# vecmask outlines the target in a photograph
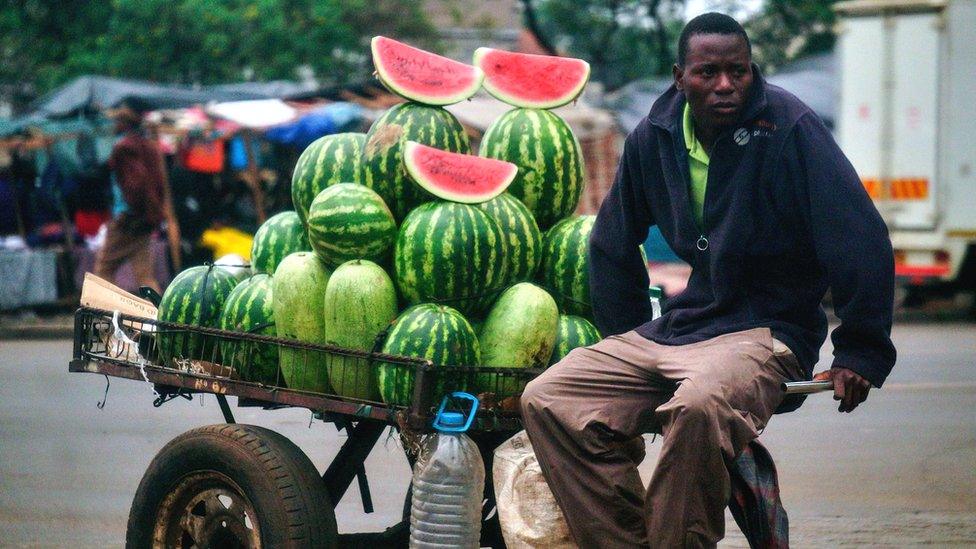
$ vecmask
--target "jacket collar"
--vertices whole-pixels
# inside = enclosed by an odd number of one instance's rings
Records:
[[[683,134],[682,122],[683,109],[686,101],[683,93],[673,84],[655,101],[648,115],[650,123],[672,133]],[[767,85],[758,66],[753,62],[753,82],[749,97],[741,115],[737,121],[737,125],[754,118],[767,107]]]

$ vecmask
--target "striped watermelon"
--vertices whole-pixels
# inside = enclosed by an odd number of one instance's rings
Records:
[[[470,144],[464,129],[454,116],[442,108],[414,103],[403,103],[393,107],[376,120],[367,134],[363,159],[364,171],[364,184],[378,193],[390,208],[399,223],[413,208],[435,199],[411,180],[407,174],[403,162],[403,147],[408,140],[455,153],[470,153]]]
[[[227,297],[220,318],[219,327],[224,330],[260,335],[275,336],[272,282],[270,275],[264,274],[257,274],[237,285]],[[279,359],[277,346],[267,343],[260,343],[238,340],[226,340],[221,342],[222,364],[235,370],[243,380],[273,385],[282,385],[279,376]]]
[[[475,206],[446,202],[427,203],[412,211],[402,224],[395,244],[394,259],[395,280],[402,297],[409,303],[438,302],[453,306],[466,314],[479,312],[486,309],[508,279],[507,247],[501,230],[496,222]]]
[[[584,186],[583,156],[579,143],[569,127],[561,118],[547,110],[529,109],[513,109],[499,118],[489,126],[481,141],[480,155],[507,161],[518,165],[518,174],[507,191],[523,202],[533,214],[541,230],[545,230],[572,213],[576,208]]]
[[[278,337],[318,344],[324,344],[324,296],[331,272],[313,252],[298,252],[289,255],[283,259],[272,277],[274,318]],[[332,392],[328,377],[327,362],[329,355],[323,352],[310,351],[282,347],[280,351],[280,368],[288,388],[326,393]]]
[[[552,354],[548,362],[550,366],[560,361],[572,350],[579,347],[586,347],[598,343],[602,338],[597,328],[589,321],[582,317],[571,315],[560,315]]]
[[[429,304],[420,304],[407,309],[396,319],[382,348],[384,353],[400,356],[429,359],[436,366],[474,366],[480,362],[480,345],[473,329],[461,313],[448,306]],[[388,363],[384,363],[377,368],[377,381],[382,401],[394,405],[409,405],[413,399],[415,367]],[[434,384],[434,399],[438,401],[448,391],[464,390],[467,384],[461,376],[443,375]]]
[[[542,236],[534,218],[526,206],[519,200],[507,192],[491,200],[477,205],[498,223],[508,243],[509,283],[532,280],[538,266],[541,249]]]
[[[311,143],[300,156],[296,164],[292,178],[291,194],[295,210],[303,224],[307,222],[308,210],[315,197],[328,186],[338,183],[363,183],[363,178],[361,161],[366,139],[365,133],[341,133],[322,137]]]
[[[397,230],[392,213],[379,195],[368,187],[352,183],[341,183],[329,187],[321,192],[311,204],[308,221],[308,238],[317,255],[327,264],[333,267],[354,259],[363,259],[382,262],[388,257],[396,238]]]
[[[273,274],[281,260],[291,253],[311,250],[304,225],[295,211],[286,211],[277,214],[266,220],[257,231],[254,238],[251,254],[251,265],[254,272],[259,273]]]
[[[161,321],[216,328],[226,299],[238,283],[237,279],[226,270],[215,266],[197,266],[185,270],[178,274],[165,290],[157,312],[157,319]],[[163,364],[168,365],[172,359],[197,359],[212,362],[217,360],[217,346],[213,338],[194,333],[179,331],[172,333],[161,332],[158,336],[159,353]]]
[[[589,287],[588,256],[588,242],[595,220],[594,215],[583,215],[563,220],[547,231],[543,239],[539,279],[555,298],[562,313],[592,317]]]
[[[341,264],[332,274],[325,292],[324,307],[325,314],[324,331],[326,343],[344,348],[371,352],[377,345],[377,339],[397,315],[397,296],[392,280],[380,266],[369,261],[355,260]],[[331,384],[337,394],[346,397],[377,401],[376,380],[369,361],[361,358],[335,355],[329,359],[328,369]]]

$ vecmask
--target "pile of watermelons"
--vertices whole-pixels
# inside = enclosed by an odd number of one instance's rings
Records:
[[[293,211],[271,217],[256,233],[251,258],[254,275],[242,281],[218,267],[194,267],[179,274],[167,289],[159,309],[159,320],[214,327],[431,360],[436,365],[538,368],[553,364],[574,348],[595,343],[601,337],[591,321],[586,247],[594,216],[572,216],[585,183],[581,147],[567,124],[548,109],[570,103],[580,94],[589,76],[589,64],[576,59],[520,54],[480,48],[470,66],[380,36],[372,40],[372,52],[378,78],[392,91],[409,100],[383,113],[366,134],[327,135],[311,144],[298,159],[292,182]],[[253,381],[400,405],[408,405],[413,393],[413,369],[390,364],[369,364],[359,358],[320,354],[262,344],[209,344],[202,338],[170,341],[160,333],[161,358],[218,358],[234,367],[240,377]],[[464,128],[443,106],[470,98],[481,87],[514,108],[492,123],[482,138],[479,155],[473,155]],[[483,374],[467,387],[438,387],[439,392],[460,389],[503,397],[522,390],[511,378]]]

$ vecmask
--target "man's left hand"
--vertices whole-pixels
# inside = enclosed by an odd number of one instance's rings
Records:
[[[813,377],[813,381],[833,381],[834,387],[834,399],[840,401],[838,412],[851,412],[861,403],[865,401],[872,386],[870,382],[850,369],[839,367],[832,367],[831,369],[817,374]]]

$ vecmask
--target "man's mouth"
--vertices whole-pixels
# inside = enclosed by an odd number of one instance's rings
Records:
[[[739,108],[738,104],[730,102],[719,102],[713,104],[711,108],[712,111],[718,114],[727,115],[735,114]]]

